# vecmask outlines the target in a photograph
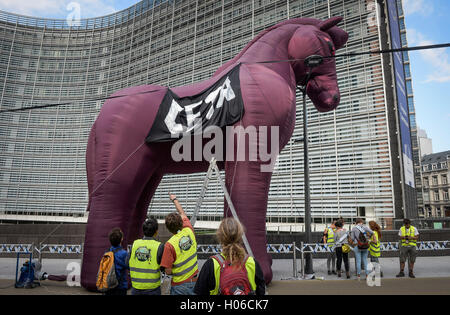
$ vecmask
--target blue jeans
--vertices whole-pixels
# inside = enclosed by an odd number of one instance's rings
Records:
[[[170,294],[173,295],[195,295],[194,292],[195,282],[189,282],[174,286],[171,286]]]
[[[356,265],[357,274],[360,275],[361,273],[361,261],[362,261],[366,275],[370,273],[370,272],[371,271],[367,270],[368,262],[367,264],[368,253],[368,249],[359,249],[356,245],[353,249],[354,253],[355,253]]]

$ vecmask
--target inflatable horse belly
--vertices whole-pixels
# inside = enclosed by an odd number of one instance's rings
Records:
[[[206,171],[208,165],[207,160],[175,162],[172,156],[172,148],[180,135],[201,130],[210,123],[224,127],[231,123],[234,127],[232,134],[227,134],[225,146],[226,158],[220,165],[225,171],[225,183],[236,211],[246,230],[246,234],[255,257],[262,269],[266,283],[272,281],[271,258],[267,253],[266,240],[266,214],[271,175],[270,163],[289,141],[295,125],[295,86],[307,84],[306,92],[317,109],[322,112],[336,109],[340,99],[334,58],[328,58],[319,66],[313,69],[308,76],[310,80],[306,83],[307,71],[303,60],[311,55],[331,56],[347,42],[348,34],[335,26],[342,18],[334,18],[324,21],[305,18],[299,18],[282,22],[260,33],[236,57],[220,67],[210,79],[193,85],[170,89],[153,85],[134,87],[117,92],[114,96],[129,95],[122,97],[114,97],[105,102],[98,117],[91,130],[86,151],[86,163],[89,194],[89,216],[86,230],[81,277],[81,286],[94,291],[99,260],[109,247],[108,233],[114,227],[120,227],[124,233],[124,247],[142,235],[142,224],[146,217],[150,201],[164,174],[171,173],[183,174]],[[249,158],[256,144],[256,159]],[[232,75],[235,69],[239,69],[237,82]],[[231,215],[225,202],[224,216]],[[268,154],[272,155],[270,160],[262,158]],[[247,144],[241,144],[242,139],[248,139]],[[238,159],[243,151],[245,159]],[[271,63],[261,62],[268,60],[276,61]],[[257,133],[256,137],[251,136],[252,131]]]

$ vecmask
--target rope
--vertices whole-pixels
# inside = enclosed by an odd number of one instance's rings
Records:
[[[133,156],[146,142],[145,141],[137,147],[132,153],[128,155],[128,157],[117,166],[102,182],[92,191],[91,195],[92,195],[108,180],[117,170]]]
[[[130,94],[116,95],[107,97],[88,99],[81,100],[70,102],[41,105],[32,106],[20,108],[3,110],[0,110],[0,113],[13,112],[28,110],[36,109],[40,109],[59,106],[68,105],[73,105],[77,103],[78,102],[92,102],[119,98],[123,97],[154,93],[162,90],[160,89],[158,90],[151,90],[143,92],[132,93]]]
[[[12,109],[0,110],[0,114],[5,113],[47,108],[66,105],[72,105],[78,102],[105,101],[111,99],[137,95],[148,94],[161,91],[160,89],[158,90],[152,90],[143,92],[105,97],[89,99],[75,101],[62,103],[58,103],[25,107]],[[427,45],[424,46],[406,47],[396,49],[382,50],[371,51],[350,53],[344,54],[340,54],[332,56],[321,56],[326,59],[333,58],[339,58],[356,56],[360,55],[381,54],[401,52],[408,51],[412,51],[434,49],[438,49],[443,48],[450,47],[450,43],[443,43],[445,44]],[[240,64],[258,64],[275,63],[288,62],[303,61],[307,59],[305,58],[303,59],[272,60],[266,61],[243,62]]]
[[[394,53],[398,52],[413,51],[421,50],[436,49],[450,47],[450,43],[445,43],[443,44],[429,45],[409,47],[405,47],[396,49],[380,50],[360,52],[341,54],[326,56],[321,57],[325,59],[337,58],[350,57],[362,55],[381,54]],[[304,58],[302,59],[301,58],[297,59],[275,60],[270,61],[248,62],[242,62],[242,64],[249,64],[258,63],[262,64],[269,63],[294,62],[297,61],[304,61],[308,58]]]
[[[424,46],[406,47],[395,49],[361,52],[336,55],[332,56],[323,56],[323,58],[338,58],[369,54],[375,54],[390,53],[419,50],[432,49],[437,49],[446,47],[450,47],[450,42],[445,44],[431,45]],[[70,102],[50,104],[33,106],[13,109],[0,110],[0,114],[3,113],[23,111],[35,109],[40,109],[66,105],[71,105],[76,103],[75,100],[74,102]],[[161,91],[161,89],[156,90],[151,90],[143,92],[122,95],[108,96],[110,97],[81,100],[86,102],[93,101],[107,100],[130,96],[148,94]],[[115,172],[145,144],[145,142],[140,145],[123,161],[93,190],[92,194],[96,192]],[[254,64],[275,63],[299,61],[305,60],[307,59],[290,59],[286,60],[263,61],[249,62],[242,62],[242,64]],[[235,165],[230,190],[230,200],[232,195],[237,165]],[[238,140],[238,149],[239,151],[240,134]],[[242,126],[242,118],[239,125]]]

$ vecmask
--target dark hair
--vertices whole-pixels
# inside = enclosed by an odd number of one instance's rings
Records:
[[[178,231],[182,229],[183,225],[183,221],[179,213],[174,212],[167,215],[167,216],[165,220],[165,224],[167,228],[172,234],[176,234]]]
[[[341,219],[340,219],[336,221],[335,226],[341,228],[343,227],[344,223],[345,222]]]
[[[364,223],[364,220],[362,218],[358,218],[355,220],[355,224]]]
[[[403,220],[403,222],[406,226],[406,224],[411,224],[411,223],[410,219],[406,218]]]
[[[151,237],[155,235],[155,234],[158,230],[158,223],[156,219],[152,216],[151,216],[147,218],[143,225],[143,232],[144,236],[149,237]]]
[[[114,228],[110,231],[108,236],[110,241],[111,245],[115,247],[119,246],[121,242],[123,237],[123,233],[120,228],[116,227],[117,228]]]

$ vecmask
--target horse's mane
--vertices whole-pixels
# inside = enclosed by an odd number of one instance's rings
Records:
[[[293,19],[285,20],[266,29],[262,31],[255,37],[242,49],[240,53],[235,56],[235,57],[219,67],[213,75],[213,77],[219,74],[231,65],[235,64],[241,57],[252,45],[269,32],[275,29],[288,24],[311,25],[318,25],[322,21],[317,19],[311,18],[295,18]]]

